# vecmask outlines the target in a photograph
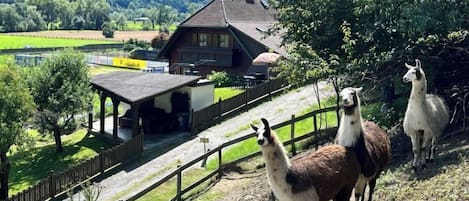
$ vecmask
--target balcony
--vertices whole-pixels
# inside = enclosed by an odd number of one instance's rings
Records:
[[[178,56],[178,62],[190,63],[194,63],[200,60],[208,59],[209,60],[215,60],[216,62],[210,65],[214,65],[222,67],[228,67],[232,66],[232,58],[233,54],[232,49],[226,48],[221,48],[199,47],[181,47],[183,48],[178,48],[177,52]]]

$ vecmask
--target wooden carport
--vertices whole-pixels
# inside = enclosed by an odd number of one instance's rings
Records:
[[[118,135],[117,123],[118,121],[118,107],[121,101],[131,106],[132,118],[132,137],[138,136],[139,126],[139,108],[141,103],[153,99],[158,96],[179,88],[190,85],[196,84],[200,78],[199,76],[191,76],[153,73],[133,72],[128,72],[122,71],[96,75],[96,76],[92,78],[92,86],[94,90],[97,90],[100,95],[100,133],[104,135],[105,125],[105,101],[107,97],[111,98],[113,105],[113,139],[117,141]],[[89,129],[92,130],[92,124],[90,122]]]

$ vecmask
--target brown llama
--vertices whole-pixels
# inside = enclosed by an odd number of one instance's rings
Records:
[[[369,183],[369,191],[368,200],[371,201],[376,182],[380,174],[391,159],[391,149],[390,140],[386,132],[373,122],[369,121],[363,122],[362,120],[360,106],[360,100],[358,94],[362,88],[346,88],[341,91],[342,102],[344,109],[344,113],[341,118],[340,124],[335,142],[340,145],[350,148],[356,151],[358,160],[360,161],[361,169],[355,189],[355,200],[357,201],[361,198],[362,201],[366,200],[364,195],[366,186]]]
[[[272,190],[279,201],[327,201],[331,199],[338,201],[348,201],[350,197],[358,177],[360,166],[358,160],[354,151],[347,150],[345,147],[338,145],[331,145],[323,147],[316,151],[305,154],[290,161],[283,146],[274,131],[272,131],[267,120],[262,117],[263,128],[259,128],[253,125],[250,126],[257,132],[257,141],[261,148],[265,161],[268,181]]]

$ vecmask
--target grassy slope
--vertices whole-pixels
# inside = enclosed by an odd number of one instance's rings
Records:
[[[0,49],[21,48],[27,45],[34,47],[60,47],[65,46],[69,47],[76,46],[80,46],[90,44],[99,44],[116,43],[112,41],[100,40],[92,40],[70,39],[50,38],[32,37],[18,36],[0,35]]]
[[[254,152],[259,151],[259,147],[254,138],[253,138],[234,145],[223,152],[222,158],[224,163],[240,158]],[[151,191],[139,199],[139,201],[156,200],[166,200],[170,199],[174,196],[176,191],[174,179],[166,183]],[[188,176],[183,176],[183,188],[200,179],[211,171],[218,168],[218,161],[216,158],[207,162],[207,169],[194,169],[186,171]],[[309,118],[304,120],[300,121],[295,124],[295,137],[300,136],[312,131],[312,125],[313,119]],[[275,130],[282,141],[289,140],[291,127],[290,126],[286,126]],[[327,120],[329,125],[336,125],[335,111],[327,113],[328,115],[323,117],[329,119]],[[304,114],[318,107],[316,104],[313,107],[302,112],[300,114]],[[334,103],[334,100],[329,100],[325,105],[330,105]],[[201,185],[197,190],[191,191],[192,192],[199,190],[205,186]],[[256,124],[260,122],[252,122]],[[325,127],[324,123],[321,127]]]
[[[12,195],[25,189],[39,181],[47,177],[51,170],[56,171],[64,170],[65,168],[70,167],[94,156],[102,149],[108,149],[111,145],[106,140],[100,137],[90,136],[86,136],[86,130],[82,129],[70,135],[62,136],[64,151],[60,154],[55,153],[55,143],[50,135],[42,136],[34,132],[30,132],[35,144],[33,147],[24,151],[14,151],[9,157],[12,164],[12,168],[10,172],[10,177],[9,181],[10,185],[10,194]]]

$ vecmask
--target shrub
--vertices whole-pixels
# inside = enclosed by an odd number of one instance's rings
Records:
[[[114,31],[110,22],[105,22],[102,27],[102,34],[107,38],[113,38],[114,32]]]
[[[223,71],[222,72],[218,72],[212,71],[212,72],[209,76],[209,80],[214,81],[216,87],[225,87],[230,85],[230,80],[227,73]]]

